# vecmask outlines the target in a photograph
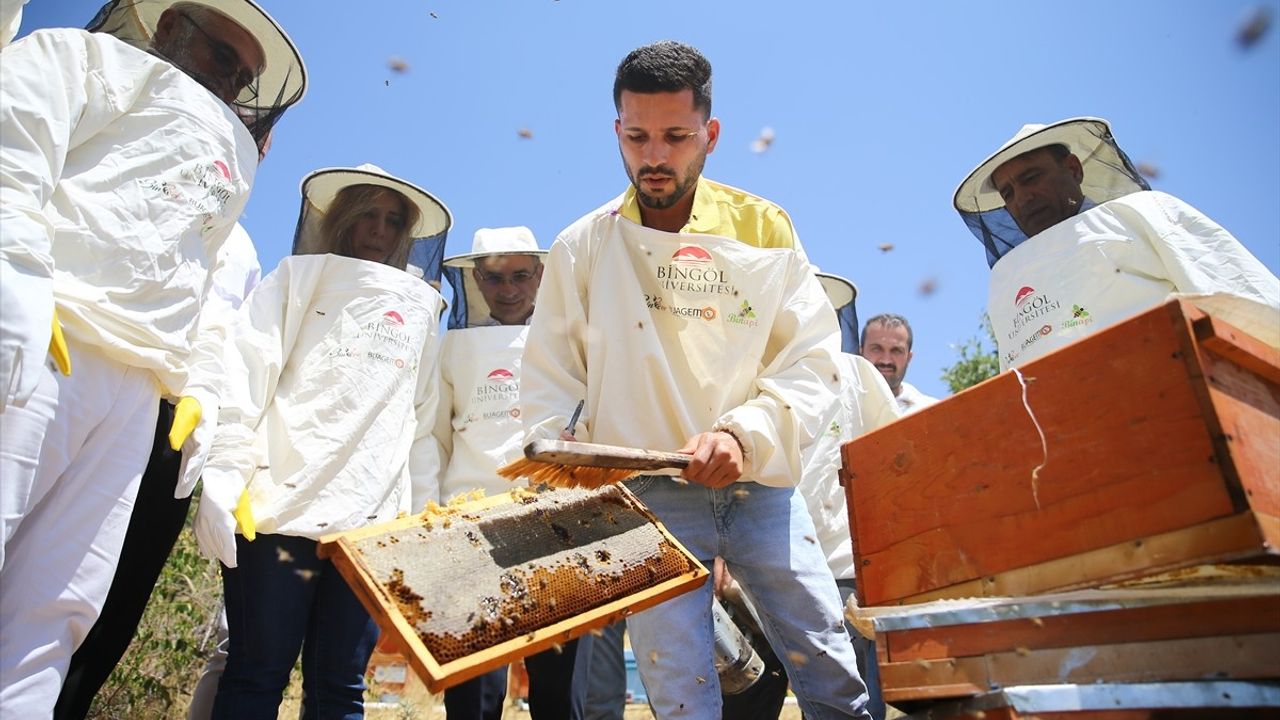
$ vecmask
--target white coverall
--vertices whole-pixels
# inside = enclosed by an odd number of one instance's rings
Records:
[[[988,311],[997,340],[1002,370],[1025,363],[1161,303],[1175,294],[1191,295],[1198,306],[1274,346],[1280,343],[1280,281],[1227,231],[1180,199],[1158,191],[1140,191],[1097,205],[1042,232],[1012,249],[995,264],[990,275]]]
[[[566,228],[550,252],[524,360],[526,374],[536,366],[541,382],[523,386],[520,401],[528,438],[558,438],[579,399],[586,400],[576,436],[592,442],[673,451],[696,434],[714,429],[729,429],[743,445],[745,468],[741,481],[779,487],[794,487],[800,478],[801,450],[823,431],[820,424],[836,388],[834,357],[838,352],[838,333],[831,308],[801,251],[756,248],[733,239],[700,234],[685,236],[646,229],[610,211],[621,201],[615,201]],[[541,343],[538,319],[544,314],[566,324],[570,345]],[[724,258],[720,266],[706,252],[712,249]]]
[[[435,434],[443,450],[444,469],[437,497],[415,498],[414,507],[419,510],[427,500],[446,501],[461,493],[482,490],[488,495],[509,491],[513,484],[495,473],[497,468],[522,456],[523,432],[519,402],[521,362],[529,327],[525,324],[451,329],[443,335],[440,371],[440,405]]]
[[[247,486],[257,531],[317,539],[322,535],[385,522],[412,510],[411,497],[435,495],[440,453],[432,433],[437,411],[438,320],[444,300],[430,285],[406,272],[378,263],[333,255],[300,255],[287,258],[254,289],[237,316],[227,357],[227,379],[217,436],[204,469],[204,484],[231,482]]]
[[[140,476],[147,462],[160,396],[184,396],[190,374],[221,375],[220,368],[192,369],[192,359],[219,364],[219,352],[198,352],[197,315],[210,282],[212,261],[243,208],[257,167],[257,146],[240,120],[219,100],[175,66],[109,36],[70,29],[39,30],[2,50],[0,173],[0,422],[0,517],[5,541],[0,586],[23,590],[0,593],[0,716],[45,717],[51,710],[72,651],[95,620],[110,584]],[[73,374],[65,377],[46,364],[55,302],[70,352]]]
[[[21,24],[23,7],[29,0],[0,0],[0,49],[8,45],[18,33]]]
[[[720,553],[767,623],[771,645],[806,655],[804,666],[784,660],[798,674],[802,708],[816,716],[839,707],[841,716],[856,714],[867,694],[858,676],[852,646],[841,622],[837,589],[818,549],[799,538],[813,533],[813,523],[793,489],[800,479],[802,449],[815,440],[838,385],[839,334],[834,311],[799,247],[759,248],[733,238],[699,233],[667,233],[647,228],[621,215],[625,195],[567,227],[550,249],[526,347],[520,401],[528,438],[557,438],[580,398],[586,402],[575,436],[592,442],[673,451],[700,432],[725,429],[742,442],[745,470],[738,484],[719,490],[645,477],[632,481],[633,490],[706,566]],[[640,672],[659,717],[720,717],[720,688],[712,657],[711,589],[708,585],[627,619],[634,649],[645,661]],[[696,192],[730,196],[722,187],[702,180]],[[758,213],[764,202],[747,200],[745,213]],[[730,213],[743,207],[725,204],[708,210]]]
[[[829,411],[826,429],[804,452],[804,469],[799,487],[815,523],[818,543],[836,580],[847,580],[855,577],[851,538],[845,488],[839,483],[839,469],[842,463],[841,449],[844,444],[859,436],[893,422],[902,414],[883,375],[866,358],[842,352],[837,358],[841,379],[840,395]]]

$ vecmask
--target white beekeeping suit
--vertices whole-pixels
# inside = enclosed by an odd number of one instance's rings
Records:
[[[824,418],[823,432],[803,453],[803,473],[799,487],[815,524],[818,541],[836,580],[847,580],[855,577],[846,492],[839,480],[842,446],[856,437],[894,421],[902,414],[884,377],[868,360],[854,353],[843,352],[836,358],[840,379],[839,393]],[[816,273],[837,311],[855,301],[856,289],[846,280],[830,274]],[[850,334],[856,344],[856,329]]]
[[[1203,309],[1274,345],[1280,345],[1280,282],[1231,234],[1185,202],[1167,194],[1150,190],[1116,143],[1106,121],[1094,118],[1078,118],[1047,125],[1028,125],[972,172],[956,191],[955,206],[975,234],[985,244],[992,269],[989,287],[988,311],[997,340],[1002,368],[1020,365],[1174,297],[1187,296]],[[1063,145],[1082,162],[1084,200],[1079,213],[1028,238],[1011,217],[991,180],[992,173],[1004,163],[1024,153],[1053,145]]]
[[[23,7],[30,0],[0,0],[0,49],[9,44],[17,34],[21,25]]]
[[[276,23],[250,0],[199,0],[255,42],[265,62],[238,98],[224,101],[206,86],[226,77],[197,79],[191,56],[171,61],[148,49],[158,18],[174,3],[163,0],[109,2],[90,25],[100,33],[74,29],[38,30],[0,50],[0,228],[0,478],[0,524],[3,528],[0,586],[24,590],[0,593],[0,716],[41,717],[50,714],[72,651],[97,618],[114,573],[141,474],[147,463],[160,397],[186,397],[197,356],[219,362],[217,348],[201,347],[198,318],[222,246],[244,206],[257,169],[257,142],[233,105],[274,118],[303,95],[306,77],[297,50]],[[49,358],[59,361],[61,372],[49,369]]]
[[[643,227],[614,212],[619,198],[567,228],[549,251],[547,277],[556,281],[542,287],[525,361],[526,372],[536,363],[547,383],[521,389],[527,439],[558,436],[580,398],[586,401],[576,436],[598,443],[671,450],[682,446],[689,437],[712,428],[729,430],[743,443],[745,470],[740,480],[778,487],[792,487],[800,480],[800,450],[821,433],[820,422],[835,389],[836,320],[803,254],[795,250],[751,247],[737,240],[710,235],[667,233]],[[564,317],[573,345],[564,347],[533,343],[544,308],[555,318]],[[684,400],[681,406],[672,405],[651,390],[656,387]],[[627,329],[604,344],[602,326]],[[563,372],[562,368],[581,368],[579,377]],[[610,290],[588,294],[588,286]],[[642,301],[620,303],[619,296]]]
[[[478,285],[476,261],[508,255],[531,256],[541,262],[547,251],[539,249],[532,232],[524,227],[477,229],[470,253],[445,259],[446,277],[455,291],[449,330],[444,336],[440,366],[440,403],[436,434],[445,454],[438,498],[414,498],[417,507],[429,500],[446,501],[459,494],[480,490],[488,494],[510,490],[511,482],[496,475],[497,468],[521,456],[523,436],[519,399],[522,358],[528,328],[527,319],[519,324],[502,324],[495,319]]]
[[[421,219],[412,232],[418,242],[442,245],[451,220],[447,209],[430,194],[369,164],[355,169],[337,168],[313,172],[303,182],[303,210],[294,255],[287,258],[254,289],[236,317],[227,354],[227,379],[218,432],[204,469],[204,495],[197,516],[197,535],[205,552],[235,568],[235,512],[242,495],[257,531],[311,538],[393,519],[410,509],[414,494],[433,492],[439,469],[439,449],[431,434],[437,411],[438,333],[444,298],[425,280],[426,269],[405,263],[410,249],[394,265],[325,253],[314,229],[340,189],[354,184],[394,188],[421,209]]]
[[[198,399],[201,410],[200,420],[184,444],[182,462],[174,493],[175,498],[185,498],[192,493],[203,469],[204,460],[213,440],[224,386],[223,350],[237,312],[250,292],[261,281],[261,268],[253,241],[240,224],[236,223],[219,252],[215,270],[211,275],[210,289],[201,307],[197,333],[206,340],[198,345],[199,351],[217,354],[215,359],[193,358],[189,364],[192,368],[183,395]]]

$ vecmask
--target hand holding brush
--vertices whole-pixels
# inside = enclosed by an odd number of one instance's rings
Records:
[[[553,486],[594,488],[626,479],[643,471],[687,467],[691,459],[691,455],[562,440],[535,440],[524,447],[525,457],[498,468],[499,476],[512,480],[526,477],[532,484],[545,483]],[[560,437],[572,436],[583,405],[581,401],[568,426]]]

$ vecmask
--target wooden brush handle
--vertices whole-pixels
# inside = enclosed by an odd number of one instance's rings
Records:
[[[545,463],[576,466],[646,470],[687,467],[691,459],[690,455],[600,444],[541,439],[533,441],[524,447],[524,452],[527,459]]]

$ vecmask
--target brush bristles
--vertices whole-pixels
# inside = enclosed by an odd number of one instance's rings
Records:
[[[509,480],[527,479],[532,485],[545,484],[556,487],[580,487],[592,489],[619,482],[637,474],[638,470],[581,466],[574,466],[542,462],[521,458],[498,468],[497,474]]]

